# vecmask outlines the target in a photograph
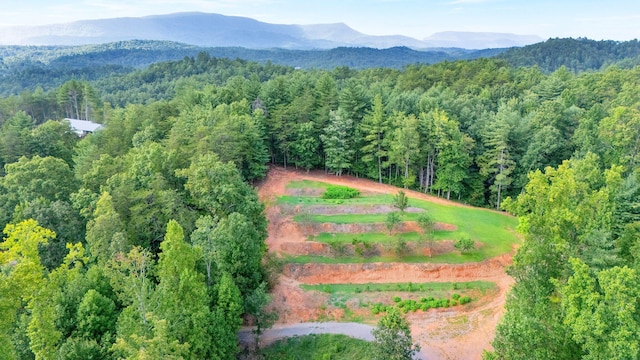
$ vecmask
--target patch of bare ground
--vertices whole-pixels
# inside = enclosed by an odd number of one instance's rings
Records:
[[[351,233],[355,234],[360,233],[369,233],[373,232],[384,233],[388,232],[388,230],[385,223],[350,223],[346,224],[306,222],[304,223],[298,223],[297,226],[302,234],[308,235],[317,235],[321,233]],[[402,222],[394,226],[394,233],[417,232],[422,231],[416,222]],[[455,225],[443,223],[435,223],[433,229],[435,230],[454,231],[458,228]]]
[[[306,292],[299,287],[300,283],[288,277],[281,276],[277,284],[272,290],[272,308],[278,312],[279,318],[278,323],[291,323],[312,321],[321,317],[338,316],[342,314],[334,313],[329,313],[323,309],[329,296],[319,292]]]
[[[302,291],[298,284],[342,283],[431,282],[458,282],[480,280],[495,282],[498,291],[468,305],[444,309],[435,309],[408,314],[414,339],[418,341],[429,359],[481,359],[482,349],[491,349],[490,343],[494,336],[496,327],[503,313],[507,293],[514,281],[503,270],[511,263],[512,254],[507,254],[479,263],[455,264],[414,264],[392,263],[348,264],[288,264],[273,291],[273,306],[280,315],[279,323],[305,322],[320,318],[341,319],[343,309],[332,309],[326,306],[328,295],[315,291]],[[335,233],[339,226],[321,224],[306,228],[299,226],[292,221],[292,214],[273,204],[278,196],[287,195],[286,185],[291,181],[306,179],[351,187],[368,194],[396,194],[399,188],[349,176],[338,177],[319,171],[306,172],[272,167],[267,177],[258,187],[259,198],[268,205],[266,212],[269,223],[267,244],[270,252],[289,253],[309,251],[324,251],[325,245],[292,245],[305,243],[308,234],[322,232]],[[467,206],[440,198],[406,189],[407,196],[437,203],[455,206]],[[415,231],[417,225],[413,224],[401,231]],[[299,247],[310,247],[306,250]]]
[[[286,188],[286,192],[285,193],[286,195],[295,196],[321,196],[326,190],[322,188]]]
[[[313,284],[331,283],[404,282],[426,282],[430,281],[453,282],[458,282],[480,280],[494,281],[505,276],[504,267],[511,264],[511,255],[503,255],[498,257],[475,263],[456,264],[410,263],[368,263],[346,264],[321,264],[317,263],[299,264],[288,264],[284,269],[284,275],[302,283]]]

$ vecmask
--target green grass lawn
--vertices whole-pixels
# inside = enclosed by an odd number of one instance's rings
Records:
[[[286,186],[286,188],[326,188],[331,185],[331,184],[323,182],[308,180],[302,180],[298,181],[293,181],[289,182]]]
[[[456,240],[462,237],[467,237],[482,243],[481,247],[466,254],[454,253],[430,256],[412,255],[403,257],[389,256],[363,257],[359,256],[332,258],[317,256],[288,257],[289,261],[297,263],[313,262],[332,263],[409,262],[461,263],[481,261],[510,252],[513,245],[520,241],[515,232],[518,220],[508,215],[484,209],[432,203],[428,201],[409,198],[409,206],[424,209],[434,222],[452,224],[458,228],[453,231],[434,231],[433,240]],[[391,205],[393,201],[393,194],[382,194],[373,196],[363,196],[346,200],[328,200],[313,196],[282,196],[276,201],[280,204],[303,205]],[[387,214],[351,214],[319,215],[302,213],[294,216],[294,221],[306,222],[344,224],[355,223],[385,223]],[[322,233],[309,240],[331,243],[351,243],[354,239],[371,243],[387,244],[392,243],[394,239],[385,233],[343,234]],[[304,180],[289,183],[289,187],[325,187],[330,184]],[[419,234],[415,233],[398,234],[404,241],[415,241],[419,239]],[[401,217],[402,221],[416,221],[421,213],[404,213]]]
[[[329,293],[333,293],[356,294],[364,292],[435,292],[446,294],[457,291],[464,290],[480,290],[484,294],[489,290],[495,290],[497,287],[495,283],[486,281],[472,281],[470,282],[435,282],[413,283],[374,283],[352,284],[317,284],[313,285],[307,284],[301,284],[300,288],[306,291],[314,290]]]
[[[350,244],[355,241],[359,242],[361,241],[370,243],[387,244],[393,243],[394,237],[399,237],[406,241],[418,241],[420,238],[420,234],[416,232],[409,232],[405,233],[400,233],[390,237],[387,233],[365,233],[361,234],[341,233],[321,233],[316,236],[310,236],[309,240],[331,244]]]
[[[327,215],[305,214],[299,214],[294,217],[294,221],[299,222],[335,223],[336,224],[366,223],[384,223],[388,215],[383,213],[381,214],[345,214]],[[418,213],[403,213],[400,218],[404,221],[416,221],[420,214]]]
[[[411,260],[407,260],[403,262],[449,262],[458,263],[472,261],[480,261],[500,255],[511,251],[512,245],[519,242],[514,230],[517,225],[517,219],[508,215],[482,209],[436,204],[411,198],[409,205],[425,209],[433,221],[455,225],[457,229],[453,231],[434,231],[434,240],[456,240],[462,237],[468,237],[483,244],[481,248],[473,251],[469,254],[447,254],[431,257],[415,257]],[[386,219],[386,214],[349,214],[327,215],[299,214],[294,217],[294,221],[343,224],[350,223],[384,223]],[[320,234],[312,240],[326,242],[340,242],[349,243],[355,238],[374,243],[389,243],[393,239],[384,233],[367,233],[365,234]],[[421,215],[417,213],[406,213],[401,216],[403,221],[415,221]],[[359,259],[355,258],[347,262],[370,262],[385,261],[388,259],[380,258]],[[415,233],[399,235],[407,241],[415,241],[419,236]],[[341,258],[341,262],[346,259]]]
[[[484,254],[479,251],[475,251],[470,253],[462,254],[456,253],[458,252],[436,255],[430,257],[422,255],[407,255],[402,257],[393,255],[387,256],[373,256],[369,257],[353,256],[334,257],[309,255],[297,256],[283,255],[284,262],[301,264],[310,263],[338,264],[355,263],[375,263],[379,262],[384,263],[442,263],[455,264],[471,262],[479,262],[485,260]]]
[[[366,196],[362,196],[350,199],[323,199],[322,197],[308,196],[289,196],[291,195],[280,196],[277,200],[277,204],[300,205],[337,205],[335,206],[344,205],[370,205],[391,204],[393,197],[392,195],[380,194],[382,195]]]
[[[372,344],[366,341],[352,338],[345,335],[327,334],[313,334],[305,336],[297,337],[280,340],[263,350],[264,358],[268,360],[323,360],[327,359],[336,360],[366,360],[371,358]]]
[[[363,242],[383,244],[392,244],[398,237],[403,240],[409,242],[415,242],[421,240],[421,234],[417,232],[396,233],[390,236],[387,232],[381,233],[373,232],[375,233],[361,233],[357,234],[345,233],[321,233],[316,236],[310,236],[309,240],[331,244],[351,244],[354,240],[358,242],[363,241]],[[431,237],[434,241],[441,240],[451,240],[456,239],[462,235],[459,230],[453,231],[437,230],[439,231],[433,231]]]

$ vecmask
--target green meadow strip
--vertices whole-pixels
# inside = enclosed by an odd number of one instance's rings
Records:
[[[318,181],[306,180],[300,180],[298,181],[293,181],[289,182],[286,186],[286,188],[296,189],[311,188],[326,188],[332,184]]]
[[[468,290],[481,290],[483,293],[489,290],[493,290],[497,288],[496,283],[485,281],[472,281],[468,282],[423,282],[415,283],[411,282],[403,283],[370,283],[348,284],[301,284],[300,288],[306,291],[319,291],[327,293],[340,293],[355,294],[365,292],[418,292]]]

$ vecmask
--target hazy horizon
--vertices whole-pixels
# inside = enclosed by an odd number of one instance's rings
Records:
[[[532,2],[516,0],[449,0],[437,1],[399,0],[378,0],[367,2],[348,0],[331,0],[303,2],[288,0],[192,0],[186,1],[164,0],[114,0],[110,1],[62,0],[53,3],[43,0],[26,0],[18,3],[0,4],[0,27],[11,26],[31,26],[67,23],[82,20],[90,20],[123,17],[137,17],[168,14],[179,12],[200,12],[247,17],[274,24],[314,24],[343,23],[360,32],[372,35],[401,35],[422,39],[435,33],[450,31],[507,33],[525,35],[536,35],[542,38],[563,37],[585,37],[596,40],[630,40],[640,38],[640,28],[636,25],[640,17],[640,2],[617,0],[608,2],[607,6],[591,1],[578,1],[574,0],[561,2],[547,0]]]

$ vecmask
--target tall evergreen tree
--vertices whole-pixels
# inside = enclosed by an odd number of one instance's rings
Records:
[[[479,162],[481,167],[480,171],[482,175],[488,177],[488,180],[491,184],[490,188],[496,197],[496,209],[500,209],[501,198],[503,192],[512,182],[511,174],[515,167],[515,162],[511,159],[509,138],[511,133],[511,125],[508,117],[516,114],[505,106],[507,105],[502,105],[493,120],[487,124],[484,134],[484,145],[486,149],[485,153],[481,155]]]
[[[415,174],[411,174],[413,168],[412,166],[416,161],[419,151],[419,145],[418,120],[414,115],[405,115],[396,113],[395,130],[392,134],[390,143],[389,156],[390,160],[402,168],[403,176],[403,183],[405,190],[415,182]]]
[[[437,166],[435,174],[436,178],[433,188],[445,192],[448,200],[452,192],[460,194],[463,189],[463,180],[468,177],[468,170],[471,163],[470,151],[473,146],[473,140],[460,131],[458,122],[449,118],[444,112],[440,112],[434,119],[434,129],[437,140],[436,148],[438,153],[436,162]]]
[[[195,359],[208,358],[213,343],[208,331],[210,311],[204,276],[197,271],[197,263],[202,255],[185,242],[182,227],[175,221],[171,220],[167,226],[167,232],[165,238],[160,247],[162,251],[159,256],[158,265],[158,283],[155,297],[158,304],[157,317],[166,320],[169,337],[177,341],[181,344],[189,344],[189,358]]]
[[[353,154],[352,141],[350,135],[353,125],[353,121],[342,112],[332,112],[330,118],[329,123],[324,132],[320,137],[323,143],[326,157],[325,164],[326,168],[340,177],[344,171],[350,169],[352,165],[351,159]]]
[[[379,94],[374,97],[371,110],[365,116],[361,124],[362,132],[364,136],[365,144],[362,149],[363,156],[362,159],[365,163],[375,163],[377,168],[377,180],[382,184],[382,174],[383,160],[387,155],[387,150],[384,144],[385,137],[388,133],[388,121],[385,115],[382,98]]]

